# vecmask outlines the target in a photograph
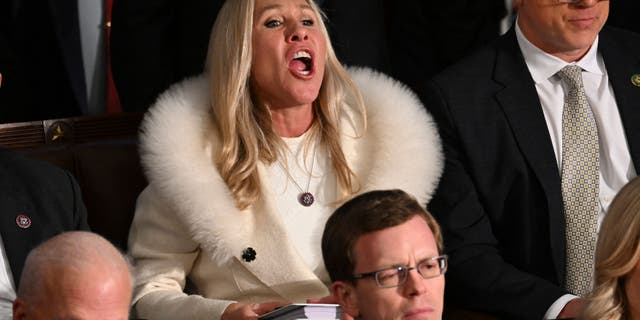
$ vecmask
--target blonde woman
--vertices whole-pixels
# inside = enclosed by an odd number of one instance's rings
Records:
[[[346,71],[336,59],[317,6],[310,0],[235,0],[224,3],[212,32],[207,64],[207,74],[176,85],[161,96],[145,117],[141,139],[141,155],[149,185],[139,197],[129,240],[129,253],[135,260],[136,285],[133,302],[138,317],[150,319],[253,319],[285,302],[328,301],[330,280],[324,268],[320,248],[320,241],[325,221],[337,206],[355,195],[369,190],[399,188],[413,195],[424,205],[431,197],[442,169],[441,149],[435,126],[414,94],[390,78],[367,70]],[[194,285],[185,287],[187,280]]]
[[[613,201],[602,223],[597,246],[596,257],[594,289],[588,300],[588,304],[583,313],[582,320],[640,320],[640,178],[636,177],[621,189]]]

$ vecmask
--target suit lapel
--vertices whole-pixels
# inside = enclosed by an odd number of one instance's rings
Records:
[[[600,45],[599,50],[602,55],[605,62],[609,80],[612,85],[618,107],[629,147],[630,154],[637,173],[640,168],[640,87],[633,85],[631,79],[634,74],[640,74],[640,60],[637,55],[637,52],[633,52],[623,47],[611,37],[605,28],[600,36]]]
[[[32,203],[27,199],[23,198],[25,193],[15,189],[15,176],[8,175],[1,171],[8,168],[0,168],[0,231],[4,248],[8,259],[16,291],[19,285],[19,281],[27,254],[34,247],[39,244],[41,238],[42,228],[37,221],[31,221],[30,227],[22,228],[18,226],[17,217],[22,214],[32,219],[34,215]]]
[[[86,114],[88,110],[87,99],[87,92],[84,71],[82,51],[79,25],[77,0],[48,0],[52,22],[54,26],[57,40],[61,51],[64,65],[77,102],[83,114]]]
[[[555,156],[542,109],[535,86],[521,53],[515,35],[513,27],[499,44],[496,60],[495,80],[505,87],[495,95],[506,116],[520,149],[539,181],[545,193],[549,212],[550,244],[558,279],[564,279],[565,250],[564,231],[564,220],[561,195],[560,177]]]

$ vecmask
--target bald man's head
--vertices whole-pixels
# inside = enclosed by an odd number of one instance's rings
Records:
[[[98,235],[89,232],[75,231],[60,234],[46,241],[31,251],[26,260],[22,274],[16,300],[14,304],[14,319],[98,319],[127,320],[131,296],[132,280],[128,264],[122,255],[110,242]]]

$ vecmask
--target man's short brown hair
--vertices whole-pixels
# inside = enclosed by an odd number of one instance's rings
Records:
[[[326,268],[332,281],[352,281],[352,276],[355,266],[353,248],[357,240],[362,236],[369,233],[400,225],[417,215],[422,217],[427,223],[435,238],[439,253],[443,251],[442,237],[439,225],[435,220],[417,200],[403,191],[395,189],[391,190],[370,191],[353,198],[338,208],[328,220],[326,224],[322,239],[322,253]]]

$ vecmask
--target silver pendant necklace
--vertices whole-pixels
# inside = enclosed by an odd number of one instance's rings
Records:
[[[289,180],[295,185],[299,192],[297,199],[300,204],[306,207],[310,206],[315,202],[315,198],[313,194],[309,190],[315,162],[317,145],[314,145],[313,158],[312,157],[311,167],[308,175],[308,179],[306,189],[303,189],[295,180],[289,172],[282,163],[280,159],[278,159],[278,163],[280,167],[284,172]]]

